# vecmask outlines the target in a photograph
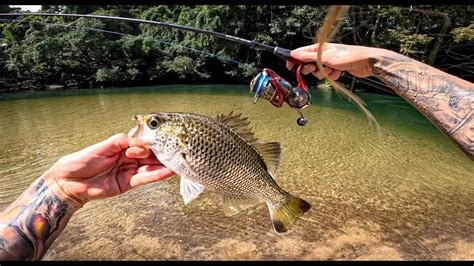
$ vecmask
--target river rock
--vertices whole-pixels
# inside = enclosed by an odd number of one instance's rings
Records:
[[[65,87],[64,85],[48,85],[47,88],[49,90],[56,90],[61,89]]]

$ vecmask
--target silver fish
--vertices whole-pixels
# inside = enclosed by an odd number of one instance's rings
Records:
[[[266,143],[258,141],[248,126],[250,122],[240,115],[234,115],[232,111],[228,116],[220,115],[215,119],[210,117],[188,113],[156,113],[134,116],[135,126],[129,133],[133,145],[149,147],[160,162],[176,173],[181,176],[180,191],[186,205],[199,195],[205,187],[221,193],[225,216],[231,216],[253,205],[264,202],[268,205],[274,230],[280,233],[286,232],[296,220],[300,216],[309,210],[311,205],[305,201],[288,193],[280,188],[273,178],[280,160],[281,147],[279,143],[273,142]]]

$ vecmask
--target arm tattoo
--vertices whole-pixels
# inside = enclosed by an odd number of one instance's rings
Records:
[[[394,54],[371,59],[370,63],[373,75],[392,87],[394,91],[425,115],[428,119],[450,138],[474,161],[474,84],[446,73],[422,63],[398,54]]]
[[[78,208],[71,203],[59,198],[53,191],[43,178],[39,178],[13,203],[0,215],[0,261],[5,260],[39,260],[43,257],[47,250],[56,238],[65,227],[69,219]]]

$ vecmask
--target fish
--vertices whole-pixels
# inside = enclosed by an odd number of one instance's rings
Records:
[[[159,112],[133,116],[136,125],[129,132],[131,146],[140,146],[149,148],[161,163],[180,176],[180,192],[186,205],[198,196],[206,188],[215,192],[222,197],[222,202],[225,216],[232,216],[250,207],[263,202],[267,204],[274,230],[279,233],[287,232],[297,219],[309,210],[311,206],[307,201],[292,195],[281,188],[275,181],[275,173],[280,162],[281,146],[278,142],[262,142],[257,139],[249,126],[248,118],[231,112],[227,115],[220,114],[216,118],[190,113],[171,113]]]

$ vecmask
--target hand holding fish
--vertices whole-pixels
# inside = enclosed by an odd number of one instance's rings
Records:
[[[129,137],[124,134],[116,134],[108,139],[79,151],[65,156],[60,159],[45,173],[34,182],[30,186],[21,196],[0,214],[0,261],[7,260],[40,260],[54,241],[64,229],[72,215],[88,201],[116,196],[140,185],[156,182],[174,175],[172,171],[163,166],[149,150],[137,147],[129,148]]]
[[[124,193],[137,186],[159,181],[175,174],[164,166],[163,166],[149,150],[143,148],[135,147],[129,148],[129,139],[126,134],[121,133],[113,136],[101,142],[74,153],[64,156],[45,173],[44,177],[46,180],[50,179],[54,179],[60,187],[69,196],[82,204],[91,200],[112,197]]]

